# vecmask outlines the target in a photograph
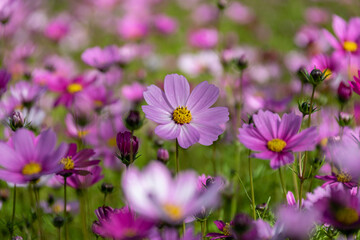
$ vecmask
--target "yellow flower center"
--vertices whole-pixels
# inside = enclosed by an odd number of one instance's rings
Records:
[[[345,172],[341,172],[341,173],[336,175],[337,179],[337,181],[344,183],[350,182],[352,179],[351,175]]]
[[[230,236],[230,225],[231,224],[227,223],[226,224],[222,231],[223,231],[223,234],[227,236]]]
[[[99,100],[94,100],[94,103],[96,107],[102,107],[103,106],[103,102]]]
[[[41,165],[35,162],[31,162],[27,164],[23,167],[22,172],[25,175],[31,175],[36,174],[40,172],[41,172],[42,168]]]
[[[322,139],[321,138],[320,144],[321,146],[326,147],[328,142],[328,138],[327,137]]]
[[[357,51],[358,47],[357,43],[352,41],[346,41],[343,43],[343,47],[346,51],[350,52],[354,52]]]
[[[191,122],[192,118],[192,116],[190,112],[187,108],[188,107],[180,106],[176,108],[173,113],[173,120],[178,124],[186,124]]]
[[[178,206],[171,204],[164,204],[163,207],[164,211],[174,220],[178,220],[182,218],[183,214],[182,209]]]
[[[79,130],[78,133],[78,137],[81,138],[85,137],[88,133],[88,131],[84,130]]]
[[[273,139],[267,142],[267,145],[268,149],[274,152],[281,152],[286,146],[287,145],[285,141],[284,141],[280,139],[277,138]]]
[[[74,161],[73,161],[71,156],[64,158],[61,159],[60,163],[64,165],[64,169],[66,170],[70,170],[74,169]]]
[[[116,138],[114,137],[109,139],[108,140],[107,142],[108,146],[115,147],[117,146]]]
[[[352,208],[347,207],[336,211],[335,216],[336,220],[346,225],[350,225],[358,221],[359,220],[359,216],[357,211],[356,210]]]
[[[63,206],[62,206],[59,204],[54,204],[52,208],[53,212],[57,214],[62,212],[63,210]]]
[[[72,94],[75,93],[82,91],[83,89],[82,85],[77,83],[74,83],[67,86],[67,91]]]

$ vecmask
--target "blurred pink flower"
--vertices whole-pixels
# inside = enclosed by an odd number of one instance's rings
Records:
[[[192,46],[203,49],[209,49],[213,48],[217,45],[218,41],[218,31],[214,29],[204,28],[192,32],[189,36],[189,42]]]

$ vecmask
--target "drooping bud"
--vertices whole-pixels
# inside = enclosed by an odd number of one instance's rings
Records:
[[[104,194],[111,194],[113,192],[114,186],[110,183],[103,183],[101,186],[101,192]]]
[[[139,129],[142,125],[142,122],[141,117],[139,111],[135,110],[131,110],[128,115],[125,119],[125,124],[128,129],[132,131]]]
[[[342,82],[341,82],[337,90],[338,98],[341,103],[345,103],[350,99],[352,95],[352,91],[351,86],[348,86]]]
[[[124,132],[119,132],[117,135],[116,140],[117,146],[119,150],[119,154],[117,154],[117,156],[126,166],[130,166],[128,165],[131,164],[131,159],[134,161],[136,159],[136,155],[139,147],[139,141],[137,137],[132,135],[130,132],[126,131]]]
[[[158,160],[164,163],[165,165],[168,162],[169,158],[169,154],[168,150],[163,148],[159,148],[157,154],[157,160]]]

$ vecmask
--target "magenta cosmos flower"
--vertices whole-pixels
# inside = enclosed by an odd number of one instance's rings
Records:
[[[63,176],[69,176],[73,174],[86,175],[91,173],[84,168],[91,166],[96,165],[101,161],[99,160],[88,160],[95,154],[94,150],[90,149],[84,149],[78,152],[77,151],[77,145],[73,143],[69,144],[69,148],[67,154],[59,161],[62,165],[63,169],[57,174],[59,174]]]
[[[26,129],[21,129],[16,131],[8,143],[0,143],[0,150],[1,154],[0,163],[2,169],[0,169],[0,179],[13,183],[26,183],[30,181],[39,179],[41,176],[59,172],[62,168],[62,166],[59,162],[65,154],[67,150],[67,144],[62,144],[57,148],[55,148],[56,142],[56,135],[53,131],[49,130],[42,132],[39,136],[35,137],[33,133]]]
[[[358,77],[354,76],[353,77],[355,81],[349,81],[349,83],[353,91],[359,95],[360,95],[360,70],[358,70]]]
[[[244,124],[242,128],[240,128],[238,137],[240,142],[245,145],[248,149],[259,152],[253,154],[253,157],[263,159],[270,160],[270,165],[274,170],[286,164],[292,163],[294,159],[293,152],[298,152],[310,150],[313,150],[316,144],[317,134],[316,127],[312,127],[304,130],[302,132],[298,133],[301,126],[301,117],[293,113],[283,115],[282,119],[280,119],[279,115],[268,111],[259,110],[258,114],[253,115],[254,124]]]
[[[100,236],[117,240],[127,240],[144,239],[148,234],[154,225],[153,222],[146,219],[138,216],[136,218],[135,213],[129,211],[129,207],[125,207],[121,209],[113,209],[109,207],[99,207],[95,212],[99,220],[94,222],[92,226],[92,229],[94,233]]]
[[[346,53],[353,55],[359,56],[360,52],[360,18],[351,18],[348,23],[340,17],[336,15],[333,16],[332,26],[337,39],[328,31],[324,29],[324,34],[326,38],[331,45],[336,51],[336,54],[339,54],[341,56],[346,56]]]
[[[218,186],[215,184],[207,189],[204,193],[197,192],[197,184],[198,178],[196,172],[188,171],[179,173],[176,178],[172,178],[171,173],[164,164],[157,161],[152,161],[142,172],[136,168],[131,166],[126,172],[122,180],[122,186],[128,203],[133,210],[144,216],[154,220],[160,220],[172,224],[177,224],[182,222],[186,218],[200,212],[205,207],[213,207],[217,205],[218,201]]]
[[[179,144],[182,148],[187,148],[198,142],[203,145],[211,145],[224,130],[220,126],[229,120],[229,113],[227,107],[218,107],[210,108],[216,101],[219,95],[219,89],[215,86],[205,81],[201,83],[190,93],[190,87],[188,82],[185,77],[175,74],[165,76],[164,87],[165,93],[161,89],[154,85],[149,86],[144,93],[144,99],[149,105],[142,107],[146,117],[160,125],[155,128],[155,133],[162,138],[170,140],[177,139]]]

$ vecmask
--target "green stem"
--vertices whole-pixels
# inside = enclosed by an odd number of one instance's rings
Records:
[[[281,185],[285,199],[286,201],[286,188],[284,182],[282,173],[281,168],[280,166],[279,170],[279,174]]]
[[[216,161],[216,142],[214,142],[212,149],[213,150],[212,153],[212,164],[213,166],[214,176],[217,176],[217,172]]]
[[[256,220],[256,208],[254,192],[253,176],[252,171],[252,163],[250,155],[251,154],[251,150],[249,150],[248,157],[248,161],[249,173],[250,179],[251,193],[252,211],[253,215],[253,219]]]
[[[179,146],[177,138],[176,141],[176,147],[175,154],[176,170],[176,176],[179,172],[180,167],[179,160],[179,155],[178,157],[179,151]]]
[[[68,230],[67,221],[68,223],[67,214],[67,193],[66,189],[67,183],[67,177],[64,176],[64,207],[63,211],[64,219],[65,223],[64,221],[64,231],[65,239],[68,240]]]
[[[104,193],[103,206],[107,205],[106,204],[106,199],[107,195],[108,194]]]
[[[58,239],[61,240],[61,228],[59,226],[58,231]]]
[[[40,209],[39,194],[38,190],[36,188],[36,184],[34,183],[32,183],[33,187],[33,191],[35,196],[36,207],[35,209],[37,217],[39,228],[39,239],[41,240],[43,239],[42,228],[42,222],[41,220],[42,218]]]
[[[205,222],[204,221],[200,221],[201,231],[201,235],[202,239],[205,239],[205,225],[204,227],[205,223],[204,225]]]
[[[308,120],[308,127],[310,127],[311,123],[311,116],[312,112],[313,104],[314,95],[316,86],[313,86],[312,93],[310,101],[310,108]]]
[[[87,226],[86,219],[87,219],[86,206],[86,199],[85,195],[83,191],[81,191],[80,193],[79,191],[80,205],[80,211],[82,226],[83,237],[84,239],[88,239],[88,234],[86,226]]]
[[[11,225],[10,232],[11,238],[13,237],[14,229],[14,221],[15,217],[16,201],[16,184],[14,185],[13,194],[13,201],[12,212]]]

